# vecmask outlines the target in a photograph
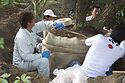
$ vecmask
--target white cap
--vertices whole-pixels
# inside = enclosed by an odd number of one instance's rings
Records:
[[[47,15],[54,17],[57,17],[52,10],[49,9],[44,12],[44,16]]]

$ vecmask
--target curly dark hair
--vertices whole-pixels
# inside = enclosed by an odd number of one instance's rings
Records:
[[[21,15],[20,20],[19,21],[22,27],[23,28],[27,28],[27,23],[32,21],[34,18],[34,16],[32,12],[23,12]]]

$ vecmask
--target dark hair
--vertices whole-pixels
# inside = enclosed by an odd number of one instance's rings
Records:
[[[95,9],[93,8],[100,8],[100,6],[98,5],[95,5],[91,8]]]
[[[101,8],[100,9],[102,8],[98,5],[94,5],[90,7],[90,8],[92,12],[94,8],[99,8],[97,9]]]
[[[120,24],[122,25],[118,25],[114,27],[112,32],[111,33],[110,37],[116,42],[119,44],[124,40],[125,40],[125,24]]]
[[[23,28],[27,28],[27,23],[32,21],[34,18],[34,16],[32,12],[24,12],[20,15],[22,15],[20,19],[20,23],[22,27]]]
[[[49,15],[44,15],[43,19],[46,19],[46,16],[48,18],[52,16]]]

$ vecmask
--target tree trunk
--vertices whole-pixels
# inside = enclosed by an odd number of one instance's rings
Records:
[[[76,4],[77,0],[61,0],[62,6],[65,10],[66,9],[75,10],[76,6]]]
[[[86,18],[86,15],[88,11],[90,5],[90,1],[92,0],[77,0],[76,9],[76,27],[79,28],[83,28],[84,27],[84,23]]]
[[[61,5],[62,7],[61,8],[61,12],[63,15],[61,16],[69,17],[73,17],[74,19],[74,13],[76,9],[74,8],[76,8],[76,4],[77,0],[60,0]]]
[[[41,20],[41,18],[42,18],[45,5],[46,4],[48,0],[31,0],[31,1],[33,5],[33,10],[35,15],[37,19],[37,20]]]

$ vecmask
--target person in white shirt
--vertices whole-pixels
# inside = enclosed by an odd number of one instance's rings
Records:
[[[92,15],[86,17],[86,21],[90,21],[97,17],[100,13],[101,10],[99,6],[93,6],[91,13]]]
[[[50,53],[45,51],[46,52],[39,53],[38,54],[35,50],[37,44],[36,40],[36,36],[34,34],[32,30],[33,26],[35,26],[38,30],[35,31],[38,32],[42,29],[43,30],[45,29],[54,27],[55,28],[60,29],[64,28],[64,25],[61,23],[53,23],[53,25],[49,25],[51,26],[44,24],[46,23],[41,22],[37,24],[37,22],[35,25],[35,19],[32,13],[30,12],[24,12],[20,20],[20,23],[22,27],[20,28],[15,37],[14,42],[13,60],[13,64],[19,68],[24,70],[27,71],[38,70],[38,73],[42,75],[49,76],[49,63],[48,58],[50,55]]]
[[[110,37],[106,37],[101,34],[96,35],[85,40],[85,44],[90,47],[85,57],[85,59],[82,65],[82,70],[87,73],[85,74],[89,77],[94,77],[94,78],[98,76],[105,76],[109,75],[109,72],[113,71],[110,69],[113,63],[118,60],[118,59],[123,57],[125,53],[125,41],[122,40],[125,40],[125,25],[121,25],[116,27],[115,28],[111,33]]]
[[[121,24],[123,25],[116,26],[111,33],[110,37],[103,36],[102,34],[98,34],[85,40],[85,44],[90,47],[86,55],[82,65],[73,65],[73,67],[69,67],[65,69],[55,69],[53,73],[57,76],[49,83],[58,83],[60,80],[60,83],[66,83],[70,82],[75,83],[88,83],[87,79],[92,78],[96,78],[98,76],[107,76],[111,75],[112,69],[112,64],[118,60],[118,59],[123,57],[125,53],[125,24]]]

